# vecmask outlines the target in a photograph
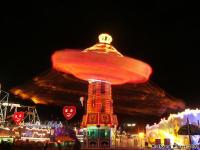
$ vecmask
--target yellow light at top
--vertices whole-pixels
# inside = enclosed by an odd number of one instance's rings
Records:
[[[137,135],[141,138],[144,138],[144,132],[141,132]]]
[[[99,42],[102,43],[110,44],[112,42],[112,38],[109,34],[105,33],[101,33],[103,34],[100,34],[98,38],[99,38]]]
[[[99,42],[92,46],[82,51],[85,52],[90,52],[103,53],[108,54],[113,53],[111,54],[116,54],[121,57],[123,57],[123,55],[119,52],[118,52],[116,48],[115,48],[111,45],[112,39],[112,38],[109,34],[105,33],[103,33],[98,36]]]

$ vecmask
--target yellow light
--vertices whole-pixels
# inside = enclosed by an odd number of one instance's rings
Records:
[[[163,130],[159,130],[159,134],[161,137],[160,138],[162,139],[169,138],[171,142],[172,146],[175,142],[176,143],[179,145],[183,145],[183,141],[182,138],[177,137],[173,134],[171,134],[168,132]]]
[[[32,96],[31,99],[35,104],[47,104],[47,103],[38,97],[36,96]]]
[[[22,93],[22,90],[18,89],[14,89],[14,95],[18,95],[18,94]]]
[[[109,34],[105,33],[101,33],[103,34],[100,34],[98,38],[99,38],[99,42],[102,43],[110,44],[112,42],[112,38]]]
[[[39,103],[39,99],[35,96],[31,98],[34,103],[37,104]]]
[[[118,56],[123,57],[123,56],[116,48],[109,44],[112,42],[112,38],[109,34],[103,33],[98,36],[99,42],[100,43],[97,43],[94,45],[82,51],[83,52],[93,52],[100,53],[111,54],[109,53],[116,54]]]
[[[127,124],[128,127],[132,126],[130,125],[132,124]]]
[[[145,133],[141,132],[137,135],[141,138],[144,138],[144,134]]]
[[[74,127],[74,130],[77,135],[77,129],[78,128]]]
[[[130,127],[135,127],[137,125],[134,123],[130,124],[132,123],[128,123],[127,126]]]

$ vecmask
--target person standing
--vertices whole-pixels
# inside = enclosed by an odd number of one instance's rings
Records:
[[[81,145],[80,141],[76,138],[75,140],[75,144],[74,145],[73,150],[80,150],[81,149]]]

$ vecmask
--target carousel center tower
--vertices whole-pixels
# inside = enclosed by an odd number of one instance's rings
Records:
[[[83,127],[87,127],[97,125],[98,127],[107,126],[112,127],[116,127],[118,124],[116,115],[113,115],[113,102],[112,97],[111,82],[104,80],[97,79],[93,78],[88,80],[89,82],[88,92],[87,109],[86,115],[83,116],[82,125]],[[84,50],[83,52],[89,53],[91,52],[109,54],[115,55],[119,57],[123,57],[121,53],[120,53],[111,45],[109,44],[112,42],[112,38],[110,35],[106,34],[101,34],[99,37],[99,43],[98,43],[93,46],[89,48]],[[105,67],[105,72],[106,70],[106,65]]]

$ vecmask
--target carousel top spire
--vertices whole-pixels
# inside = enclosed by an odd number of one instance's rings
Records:
[[[103,33],[98,36],[99,42],[92,46],[84,50],[83,52],[90,52],[103,53],[111,55],[113,54],[118,56],[123,57],[123,56],[115,47],[110,44],[112,41],[112,36],[106,33]]]
[[[106,33],[101,33],[103,34],[100,34],[98,38],[99,38],[99,42],[102,43],[110,44],[112,41],[112,36],[110,36],[110,35]]]

